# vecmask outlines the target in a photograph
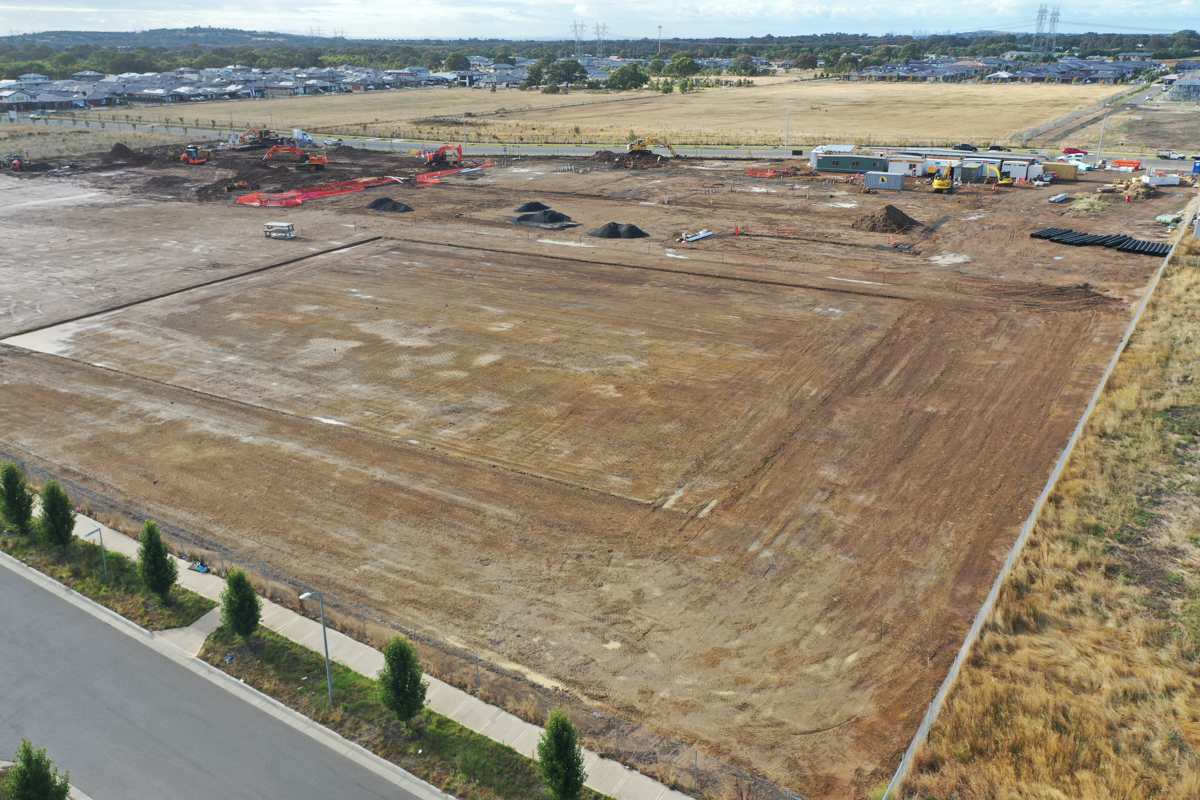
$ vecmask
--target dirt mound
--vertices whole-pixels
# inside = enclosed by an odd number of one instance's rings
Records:
[[[513,223],[552,230],[557,230],[575,226],[579,224],[566,215],[551,209],[547,208],[534,213],[523,214],[510,219]]]
[[[141,188],[150,190],[159,189],[172,189],[188,182],[186,177],[175,175],[159,175],[148,180],[141,184]]]
[[[114,144],[108,153],[108,157],[112,159],[127,159],[135,156],[137,152],[119,142]]]
[[[371,201],[366,206],[367,209],[388,213],[402,213],[414,211],[411,207],[406,204],[399,202],[387,197],[381,197]]]
[[[356,156],[364,152],[360,149],[344,144],[337,147],[327,152],[333,155],[348,157]]]
[[[874,232],[894,233],[904,229],[920,226],[922,224],[890,204],[877,211],[859,218],[850,226],[856,230]]]
[[[550,207],[537,201],[531,201],[513,210],[519,214],[535,212],[550,209]]]
[[[46,162],[37,162],[33,163],[22,164],[21,172],[42,172],[54,169],[52,165]]]
[[[592,161],[604,163],[609,163],[619,157],[618,154],[612,151],[604,150],[598,150],[591,158]]]
[[[517,217],[517,221],[522,223],[553,224],[573,221],[569,216],[553,210],[553,209],[546,208],[535,213],[523,214]]]
[[[629,224],[619,224],[614,222],[610,222],[590,233],[589,236],[605,239],[630,239],[645,238],[649,235],[635,225]]]

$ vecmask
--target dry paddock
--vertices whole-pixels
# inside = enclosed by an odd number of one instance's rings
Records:
[[[149,182],[132,167],[34,179],[0,178],[6,236],[26,243],[1,255],[0,446],[156,515],[269,561],[308,581],[565,687],[593,703],[817,798],[855,798],[890,775],[1123,329],[1153,259],[1029,241],[1037,221],[1056,221],[1038,189],[878,198],[810,179],[803,190],[765,182],[729,193],[741,165],[578,174],[535,162],[495,168],[479,178],[399,195],[415,213],[372,217],[357,194],[278,211],[235,207],[230,196],[197,203],[198,173],[174,166]],[[890,236],[852,231],[848,222],[891,199],[935,228],[912,255],[890,248]],[[565,233],[513,228],[511,208],[534,198],[568,211],[585,226]],[[1141,232],[1158,206],[1122,204],[1070,227]],[[652,238],[590,247],[583,232],[608,221],[637,222]],[[739,227],[753,231],[688,249],[670,241],[682,226]],[[260,222],[275,218],[297,221],[304,235],[293,243],[263,240]],[[313,257],[196,289],[197,284],[301,256]],[[689,195],[688,186],[723,183],[717,195]]]

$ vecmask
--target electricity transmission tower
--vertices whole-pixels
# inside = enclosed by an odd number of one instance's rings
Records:
[[[1055,48],[1055,43],[1057,32],[1058,24],[1060,17],[1060,11],[1059,7],[1055,6],[1050,16],[1048,29],[1049,47],[1049,52],[1053,55]]]
[[[1046,39],[1046,26],[1048,9],[1044,3],[1039,6],[1036,24],[1036,31],[1034,37],[1033,46],[1031,49],[1035,52],[1044,52]]]
[[[575,54],[576,60],[582,56],[582,37],[586,34],[587,30],[586,22],[572,22],[572,27],[573,37],[575,41]]]
[[[596,23],[594,29],[597,42],[597,56],[600,58],[604,58],[604,43],[608,30],[607,26],[600,23]]]

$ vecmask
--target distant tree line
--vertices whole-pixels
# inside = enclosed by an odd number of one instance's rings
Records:
[[[261,68],[310,68],[348,65],[386,69],[423,66],[433,70],[466,68],[468,55],[480,55],[511,64],[517,57],[555,62],[575,55],[572,41],[435,40],[407,41],[353,40],[200,28],[122,34],[59,32],[0,37],[0,78],[14,78],[33,71],[59,80],[82,70],[113,74],[131,72],[163,72],[186,66],[199,69],[237,64]],[[831,73],[894,61],[918,60],[926,55],[969,57],[997,56],[1007,51],[1030,49],[1032,37],[1012,34],[988,36],[936,35],[920,38],[896,35],[874,36],[838,33],[795,37],[765,37],[740,40],[671,40],[660,43],[654,39],[605,41],[605,53],[628,58],[653,59],[663,63],[657,74],[673,77],[691,77],[671,66],[708,58],[733,59],[729,74],[751,75],[753,57],[792,61],[797,69],[812,69],[820,59]],[[1200,35],[1189,29],[1168,35],[1088,33],[1057,36],[1058,51],[1084,57],[1094,55],[1113,56],[1122,52],[1144,52],[1147,56],[1162,59],[1195,57],[1200,49]],[[595,55],[596,43],[588,42],[584,47]]]

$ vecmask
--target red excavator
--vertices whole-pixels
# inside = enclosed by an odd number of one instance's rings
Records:
[[[326,155],[306,152],[297,147],[284,145],[277,145],[271,147],[262,160],[264,164],[277,152],[287,152],[296,154],[301,159],[302,163],[296,167],[297,170],[313,172],[325,169],[328,159]]]
[[[427,162],[431,164],[443,164],[456,165],[462,162],[463,154],[463,150],[461,145],[446,145],[435,151],[424,151]]]

